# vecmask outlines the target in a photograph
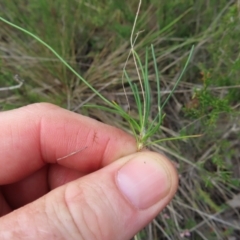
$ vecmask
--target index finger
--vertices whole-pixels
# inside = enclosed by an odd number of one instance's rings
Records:
[[[136,152],[136,143],[133,137],[119,129],[102,123],[95,120],[66,110],[51,104],[43,103],[39,103],[26,106],[18,109],[0,113],[0,150],[1,154],[0,161],[0,184],[7,184],[21,179],[39,169],[48,163],[58,163],[62,165],[85,173],[94,171],[123,156]]]

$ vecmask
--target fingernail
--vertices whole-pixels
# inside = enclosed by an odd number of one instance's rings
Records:
[[[168,193],[170,191],[171,183],[166,167],[161,165],[157,159],[149,158],[146,156],[140,156],[133,159],[128,162],[118,171],[116,179],[118,187],[123,194],[136,208],[141,209],[146,209],[150,207],[165,197]]]

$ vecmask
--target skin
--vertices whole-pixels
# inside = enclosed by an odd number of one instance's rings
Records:
[[[167,205],[174,195],[178,186],[177,173],[169,160],[164,156],[149,151],[137,152],[134,138],[121,130],[104,124],[92,119],[60,108],[51,104],[41,103],[29,105],[18,109],[0,113],[0,155],[0,239],[102,239],[106,240],[111,239],[128,240],[146,225]],[[171,184],[169,191],[150,207],[143,209],[138,208],[123,195],[116,183],[116,174],[130,159],[139,157],[158,159],[162,168],[167,169],[169,180]],[[68,155],[73,152],[77,154]]]

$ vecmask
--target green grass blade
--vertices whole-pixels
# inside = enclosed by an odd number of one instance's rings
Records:
[[[147,129],[148,125],[149,118],[150,114],[151,106],[151,91],[148,76],[148,48],[146,48],[145,58],[145,62],[144,77],[144,83],[145,99],[146,103],[145,104],[145,117],[144,122],[145,124],[144,128]]]
[[[165,138],[150,142],[146,145],[148,145],[162,142],[167,141],[177,140],[181,140],[191,138],[195,138],[203,136],[201,135],[203,134],[199,134],[197,135],[193,135],[181,136],[175,137]]]
[[[146,108],[147,108],[146,106],[145,91],[146,90],[142,89],[142,95],[143,103],[141,103],[142,105],[142,116],[143,120],[141,124],[142,126],[142,132],[146,131],[145,130],[146,124],[145,119],[146,121]],[[138,67],[139,65],[140,70],[141,70],[141,74],[143,78],[145,77],[144,68],[141,61],[139,56],[138,55],[134,50],[133,53],[137,61],[137,62],[138,66],[135,66]],[[139,79],[140,83],[140,85],[142,85],[141,81],[143,80]]]
[[[189,54],[188,58],[180,75],[177,80],[170,94],[169,94],[167,98],[164,102],[162,106],[161,106],[162,108],[162,110],[170,98],[173,94],[175,90],[183,76],[190,61],[193,54],[194,48],[194,46],[192,46],[192,47]]]
[[[102,111],[113,113],[121,116],[128,122],[135,137],[137,137],[137,135],[140,130],[140,128],[138,122],[131,117],[124,111],[123,110],[117,103],[113,103],[115,106],[115,108],[111,108],[103,106],[101,106],[94,104],[90,104],[84,105],[84,107],[89,108],[95,108],[99,110],[104,110]]]
[[[136,97],[136,103],[138,111],[140,125],[142,125],[144,120],[142,112],[142,107],[141,100],[138,88],[136,84],[134,82],[133,86],[133,90],[134,94]]]
[[[142,112],[142,106],[140,97],[138,87],[137,89],[137,85],[132,83],[126,71],[127,70],[124,70],[124,74],[128,82],[133,93],[134,97],[138,112],[140,125],[143,121]]]
[[[161,121],[161,102],[160,81],[159,74],[158,70],[157,63],[155,55],[155,53],[153,45],[151,45],[152,55],[153,60],[154,64],[154,66],[156,77],[157,87],[157,91],[158,103],[157,101],[158,107],[158,116],[156,116],[160,119],[157,121]]]
[[[19,26],[12,23],[1,17],[0,16],[0,20],[13,27],[25,33],[33,38],[43,45],[53,53],[65,66],[81,80],[86,85],[97,95],[105,102],[110,106],[113,107],[115,106],[107,99],[102,95],[90,84],[67,63],[55,50],[44,41],[40,38],[34,34]]]

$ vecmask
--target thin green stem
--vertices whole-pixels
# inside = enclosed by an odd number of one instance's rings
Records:
[[[193,54],[194,49],[194,45],[193,45],[188,56],[188,58],[181,73],[180,74],[180,75],[177,80],[172,90],[171,91],[171,92],[166,99],[161,107],[162,107],[162,110],[170,98],[173,94],[178,85],[184,74],[190,61]]]
[[[72,72],[81,80],[82,80],[85,85],[86,85],[97,95],[105,102],[112,107],[114,106],[111,102],[102,95],[90,84],[80,75],[77,72],[77,71],[72,68],[57,52],[45,42],[40,38],[34,34],[21,27],[18,26],[13,23],[12,23],[1,17],[0,16],[0,20],[1,20],[11,26],[23,32],[37,40],[39,42],[52,52],[68,69]]]
[[[154,143],[158,143],[166,141],[179,140],[181,140],[189,138],[195,138],[203,136],[201,135],[203,134],[198,134],[196,135],[191,135],[181,136],[175,137],[165,138],[154,141],[149,142],[147,145],[153,144]]]

